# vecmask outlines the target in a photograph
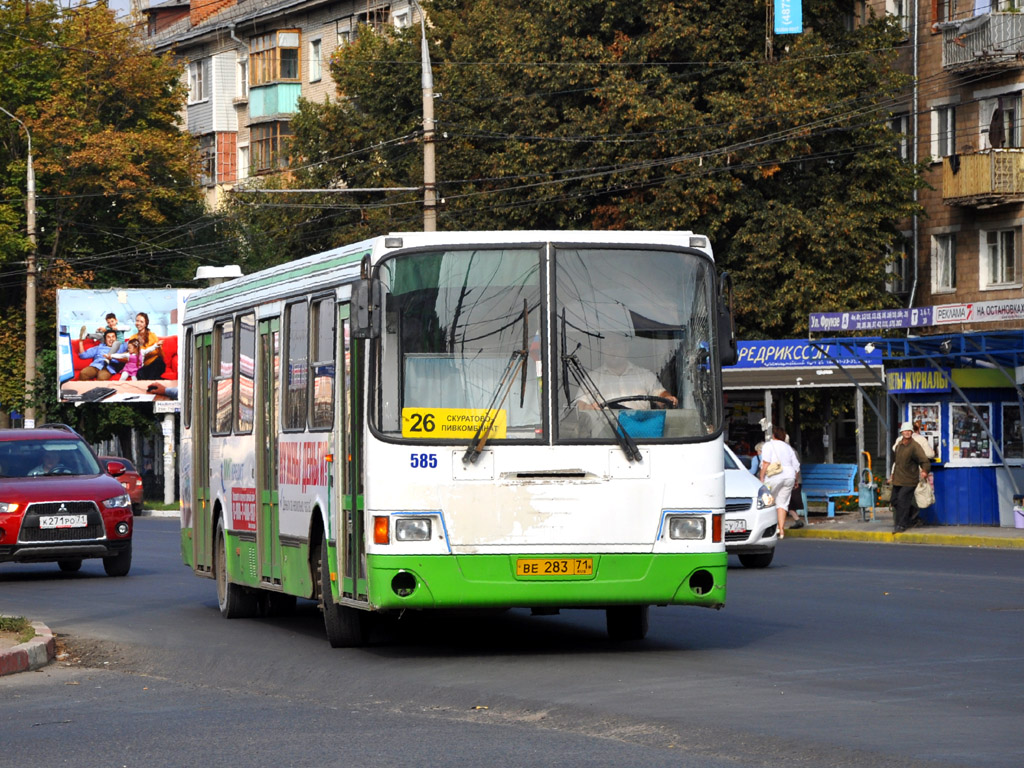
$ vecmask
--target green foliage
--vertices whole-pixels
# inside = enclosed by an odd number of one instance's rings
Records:
[[[18,643],[24,643],[29,641],[36,636],[35,630],[31,623],[23,617],[4,616],[0,614],[0,631],[7,632],[15,634]]]
[[[179,117],[185,98],[178,65],[169,57],[154,56],[132,25],[118,21],[106,4],[83,4],[62,8],[57,0],[0,1],[0,106],[15,115],[30,132],[36,177],[37,280],[37,345],[49,349],[55,337],[55,290],[60,287],[138,287],[189,284],[201,254],[217,236],[196,181],[199,166],[194,137],[180,130]],[[24,312],[25,260],[31,249],[26,233],[26,179],[28,148],[26,129],[0,112],[0,298],[0,336],[9,343],[0,354],[0,408],[21,408],[24,371]],[[52,381],[38,378],[40,388],[50,390]]]
[[[904,98],[907,81],[895,68],[899,33],[889,20],[873,20],[851,33],[841,23],[848,4],[833,0],[808,0],[804,7],[808,33],[779,39],[773,60],[765,60],[764,5],[742,0],[647,0],[637,3],[583,2],[569,5],[551,0],[436,0],[427,7],[438,135],[439,228],[448,229],[596,228],[601,229],[691,229],[711,236],[721,268],[734,274],[740,335],[745,338],[778,338],[806,333],[808,312],[883,307],[893,300],[884,290],[886,253],[899,242],[898,222],[917,211],[912,192],[921,185],[919,170],[898,159],[897,136],[887,127],[890,106]],[[331,65],[339,96],[324,103],[303,102],[293,122],[295,174],[284,186],[377,188],[422,184],[419,28],[374,34],[364,29],[356,43],[339,49]],[[274,263],[339,243],[396,229],[420,229],[422,194],[393,192],[301,197],[256,206],[251,195],[231,209],[236,228],[260,264]]]

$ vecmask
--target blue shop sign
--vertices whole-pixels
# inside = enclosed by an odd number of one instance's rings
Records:
[[[951,369],[916,368],[886,370],[886,387],[888,391],[896,393],[917,393],[946,392],[951,389]]]
[[[859,367],[863,365],[880,366],[882,362],[882,352],[876,349],[869,353],[861,349],[857,357],[847,348],[836,344],[818,343],[816,347],[805,340],[777,340],[773,341],[737,341],[738,352],[737,363],[732,369],[798,368],[830,368],[838,365]]]

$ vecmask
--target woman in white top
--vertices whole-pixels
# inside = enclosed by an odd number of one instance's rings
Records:
[[[785,431],[779,427],[773,427],[772,438],[764,444],[761,453],[760,478],[767,486],[773,496],[777,507],[778,527],[778,538],[783,539],[790,500],[795,486],[800,481],[800,463],[795,452],[785,440]],[[771,476],[766,475],[767,469],[774,461],[781,465],[781,472]]]

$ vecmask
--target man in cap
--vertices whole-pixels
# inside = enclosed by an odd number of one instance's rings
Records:
[[[901,438],[897,443],[894,450],[892,467],[889,478],[892,489],[890,504],[893,510],[893,533],[903,533],[912,523],[912,507],[914,499],[914,492],[919,480],[926,478],[930,469],[930,462],[920,444],[913,439],[914,432],[913,425],[908,421],[901,424],[900,428]]]

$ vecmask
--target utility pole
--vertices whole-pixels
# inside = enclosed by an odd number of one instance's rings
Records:
[[[423,123],[424,191],[424,221],[423,228],[425,232],[436,232],[437,207],[435,152],[435,127],[433,101],[433,80],[427,38],[425,32],[425,21],[422,7],[420,7],[421,39],[421,69],[422,75]]]
[[[27,258],[26,294],[25,303],[25,388],[27,398],[34,396],[36,365],[36,236],[35,209],[35,181],[31,135],[27,126],[18,118],[0,106],[1,111],[19,124],[25,131],[27,139],[27,162],[26,227],[30,248]],[[24,428],[35,428],[35,409],[27,400],[24,412]]]

